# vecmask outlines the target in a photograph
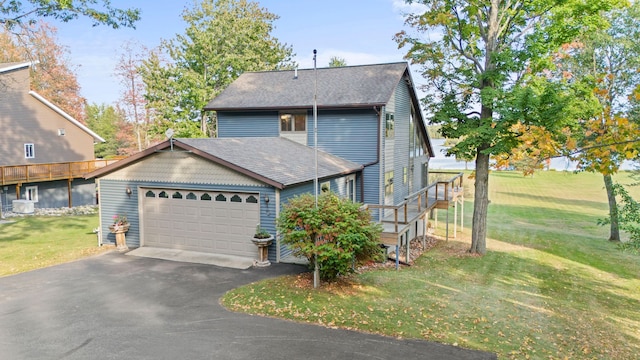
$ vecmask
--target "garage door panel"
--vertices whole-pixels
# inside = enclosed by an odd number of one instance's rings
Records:
[[[143,218],[144,246],[157,246],[180,249],[234,255],[252,257],[257,257],[257,249],[250,240],[256,226],[259,222],[259,194],[187,190],[163,189],[144,189],[142,199]],[[167,198],[158,197],[162,193],[166,194]]]

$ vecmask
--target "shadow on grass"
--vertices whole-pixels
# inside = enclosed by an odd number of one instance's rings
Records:
[[[555,197],[538,195],[526,193],[518,193],[510,192],[496,191],[496,193],[504,194],[513,197],[524,199],[523,201],[537,201],[544,202],[550,204],[549,206],[554,207],[558,205],[562,206],[567,205],[584,207],[588,207],[599,211],[608,210],[607,204],[602,202],[586,200],[566,199]]]
[[[454,319],[451,323],[473,321],[481,316],[488,318],[485,330],[498,336],[527,336],[533,332],[542,338],[537,345],[539,354],[548,347],[556,347],[560,354],[571,356],[589,347],[604,357],[626,348],[623,358],[629,358],[638,351],[638,334],[640,330],[640,315],[636,310],[640,304],[638,294],[633,293],[632,286],[626,286],[622,281],[610,281],[618,275],[612,272],[602,278],[568,261],[560,268],[532,259],[522,257],[515,253],[504,253],[492,252],[483,257],[452,257],[437,250],[425,256],[413,267],[403,269],[399,274],[383,273],[372,276],[375,284],[385,284],[385,297],[395,298],[397,293],[403,293],[403,300],[415,305],[431,306],[441,319],[450,314]],[[562,336],[573,341],[564,344],[557,339]],[[393,280],[382,281],[377,278],[388,276]],[[510,339],[515,345],[521,339]],[[621,329],[621,323],[631,324]],[[503,352],[512,350],[505,346]],[[492,348],[497,344],[487,344]]]

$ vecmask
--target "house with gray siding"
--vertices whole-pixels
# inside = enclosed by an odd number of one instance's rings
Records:
[[[100,195],[100,230],[104,243],[115,243],[115,235],[109,231],[115,217],[125,215],[131,224],[125,238],[129,247],[141,246],[218,254],[257,259],[259,249],[250,241],[258,224],[271,234],[276,234],[275,223],[282,205],[291,197],[313,191],[315,175],[315,150],[291,140],[279,137],[245,137],[247,138],[171,139],[125,159],[90,173],[86,177],[97,179]],[[361,175],[361,165],[318,150],[318,180],[344,198],[350,194],[347,185]],[[269,260],[278,262],[290,255],[290,250],[277,239],[269,248]]]
[[[310,147],[314,147],[314,95],[317,103],[317,148],[363,166],[363,175],[357,182],[356,200],[367,204],[394,205],[399,204],[409,195],[427,186],[429,158],[434,155],[407,62],[393,63],[313,69],[244,73],[218,96],[206,105],[205,110],[215,111],[217,115],[217,134],[219,138],[239,138],[248,136],[277,137],[287,138]]]
[[[316,166],[315,157],[318,153],[318,192],[329,191],[357,202],[384,205],[398,205],[409,195],[427,186],[428,162],[433,153],[407,63],[399,63],[301,70],[244,73],[218,96],[210,101],[204,110],[216,111],[218,137],[211,139],[172,139],[87,175],[97,180],[100,191],[101,232],[105,243],[113,243],[116,237],[108,231],[114,216],[126,214],[131,224],[127,236],[127,245],[131,247],[145,246],[257,258],[258,250],[250,240],[258,223],[276,238],[269,251],[270,261],[288,261],[290,250],[279,241],[275,223],[282,206],[294,196],[315,191]],[[314,132],[314,96],[317,87],[317,147]],[[389,215],[376,209],[373,215],[380,218]]]
[[[95,181],[82,178],[86,173],[95,168],[94,144],[105,140],[35,91],[30,90],[30,74],[31,62],[0,64],[0,92],[2,96],[0,103],[0,126],[2,133],[0,140],[0,210],[11,210],[14,200],[29,202],[35,208],[60,207],[95,204],[96,198]]]

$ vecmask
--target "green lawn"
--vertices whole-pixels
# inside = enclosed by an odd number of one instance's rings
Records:
[[[498,353],[501,359],[638,359],[640,347],[640,256],[620,252],[615,245],[607,241],[608,229],[596,225],[596,221],[607,214],[606,196],[601,176],[587,173],[576,174],[552,171],[525,178],[515,172],[492,172],[490,182],[490,200],[488,224],[488,253],[485,257],[467,256],[472,208],[472,180],[467,180],[466,229],[454,240],[440,242],[410,267],[403,267],[400,272],[390,269],[368,271],[338,283],[326,284],[319,290],[310,289],[308,275],[274,279],[246,286],[227,293],[222,304],[233,310],[389,335],[399,337],[425,339]],[[437,233],[443,235],[445,213],[440,211]],[[616,176],[619,181],[627,181],[626,174]],[[637,198],[640,189],[634,189]]]
[[[13,223],[6,223],[0,224],[0,276],[10,275],[74,260],[101,252],[107,249],[97,247],[97,238],[93,231],[98,225],[98,215],[87,215],[77,216],[34,216],[8,219]]]

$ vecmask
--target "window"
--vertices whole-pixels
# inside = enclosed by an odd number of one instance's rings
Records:
[[[215,197],[215,201],[222,202],[226,202],[227,200],[225,196],[221,194],[219,194]]]
[[[330,192],[330,182],[323,182],[320,187],[321,191],[321,193],[325,193]]]
[[[145,197],[154,198],[155,198],[155,193],[152,191],[150,190],[145,193]]]
[[[256,197],[252,195],[248,197],[247,196],[246,202],[249,203],[258,203],[258,201]]]
[[[183,197],[181,193],[179,192],[175,192],[172,196],[172,198],[177,199],[182,199]]]
[[[58,136],[65,136],[66,134],[66,132],[64,128],[59,128],[58,131]]]
[[[27,186],[29,187],[25,187],[25,199],[34,202],[38,202],[38,187],[36,186]]]
[[[302,132],[306,131],[306,114],[302,113],[293,114],[291,113],[281,113],[280,116],[281,132]]]
[[[202,200],[207,201],[211,201],[211,197],[208,193],[204,193],[200,198]]]
[[[406,184],[408,180],[408,176],[407,167],[403,167],[403,184]]]
[[[392,113],[386,113],[385,130],[385,137],[388,138],[394,138],[394,114]]]
[[[393,193],[394,188],[393,184],[394,172],[390,171],[385,173],[384,185],[385,189],[385,195],[392,195]]]
[[[187,193],[186,199],[189,200],[197,200],[197,196],[193,193],[191,191],[188,195]]]
[[[25,158],[29,159],[31,158],[35,158],[35,153],[34,144],[32,143],[26,143],[25,145],[24,143]]]
[[[230,200],[232,202],[242,202],[242,198],[236,194],[237,195],[233,195]]]

